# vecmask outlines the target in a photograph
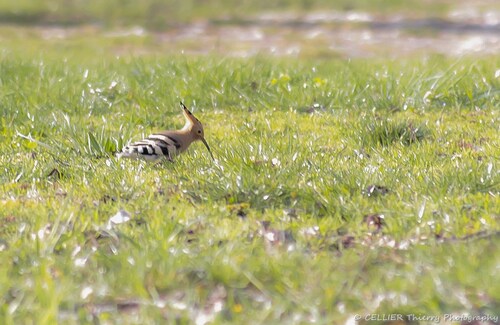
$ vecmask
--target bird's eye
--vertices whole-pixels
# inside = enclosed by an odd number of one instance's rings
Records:
[[[196,133],[201,134],[201,130],[197,130],[199,131]]]

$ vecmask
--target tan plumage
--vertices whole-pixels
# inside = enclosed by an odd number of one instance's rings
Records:
[[[185,105],[181,102],[181,104],[186,122],[184,126],[181,130],[171,131],[162,131],[155,133],[140,141],[132,143],[124,147],[117,157],[130,158],[135,159],[139,158],[152,161],[162,158],[166,158],[171,161],[177,155],[185,151],[193,142],[198,140],[202,141],[208,150],[213,160],[214,159],[209,146],[204,137],[204,131],[203,126],[199,120],[189,111]]]

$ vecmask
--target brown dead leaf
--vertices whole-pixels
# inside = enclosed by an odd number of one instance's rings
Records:
[[[355,241],[356,243],[355,237],[351,235],[344,235],[341,239],[341,243],[344,249],[346,249],[351,248],[355,246]]]
[[[384,224],[384,215],[380,214],[368,214],[363,217],[363,222],[367,225],[369,229],[373,229],[376,232],[380,231],[382,227]]]

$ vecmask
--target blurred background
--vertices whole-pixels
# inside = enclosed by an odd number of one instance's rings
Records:
[[[176,52],[202,54],[212,53],[233,56],[246,56],[260,54],[324,57],[339,56],[345,57],[402,56],[432,53],[451,55],[500,53],[500,1],[494,0],[467,1],[463,0],[405,0],[281,0],[277,1],[255,0],[189,0],[185,1],[163,0],[59,0],[43,1],[21,0],[0,0],[0,41],[11,41],[28,37],[46,40],[75,42],[96,41],[102,37],[112,42],[125,37],[132,38],[132,45],[120,44],[114,51],[129,53],[155,53]]]

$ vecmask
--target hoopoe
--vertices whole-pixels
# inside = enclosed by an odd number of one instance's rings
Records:
[[[143,140],[126,145],[118,155],[118,157],[130,158],[134,159],[141,158],[149,161],[153,161],[162,158],[167,158],[170,162],[177,155],[185,151],[193,141],[201,140],[208,150],[213,160],[214,159],[209,146],[204,137],[204,131],[203,126],[199,120],[192,114],[182,102],[180,102],[186,122],[184,126],[181,130],[171,131],[162,131],[153,134]]]

